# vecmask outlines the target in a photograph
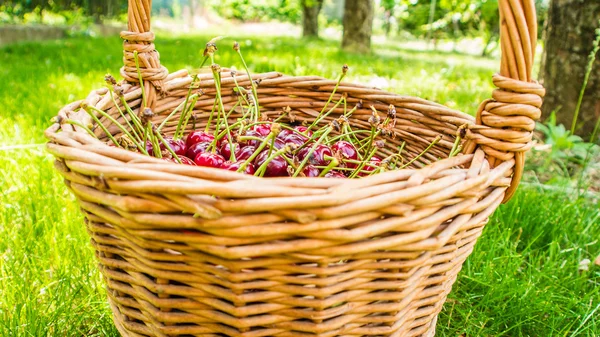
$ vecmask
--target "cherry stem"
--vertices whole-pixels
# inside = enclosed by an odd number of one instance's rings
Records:
[[[182,123],[188,107],[187,105],[190,98],[194,99],[195,97],[192,97],[191,92],[198,77],[197,75],[194,75],[188,89],[188,93],[187,93],[185,101],[183,102],[182,113],[179,120],[176,131],[173,137],[173,139],[177,139],[180,129]],[[171,118],[171,117],[175,111],[175,109],[172,114],[167,117],[167,119]],[[159,130],[165,122],[166,120],[159,126]],[[195,100],[192,104],[193,107],[195,104]],[[198,96],[196,93],[196,98]],[[180,108],[178,106],[176,109]]]
[[[327,135],[331,132],[333,128],[329,125],[324,131],[320,138],[315,142],[308,153],[295,171],[292,177],[296,177],[303,169],[306,164],[316,149],[317,146],[321,144]],[[303,145],[305,145],[309,142],[307,142]]]
[[[178,105],[161,123],[157,128],[157,131],[160,131],[166,124],[179,110],[184,108],[186,106],[187,102],[187,97],[186,100]],[[175,134],[173,138],[175,139],[175,135],[179,132],[180,128],[181,123],[182,125],[184,113],[183,111],[182,113],[179,120]],[[195,94],[191,97],[197,96],[197,94]]]
[[[141,142],[141,135],[144,133],[138,129],[133,127],[116,101],[113,94],[113,92],[110,87],[109,90],[109,94],[114,105],[120,114],[135,137],[138,142]],[[140,133],[138,136],[138,132]]]
[[[261,139],[262,141],[258,148],[256,148],[252,155],[238,168],[237,172],[244,172],[245,169],[249,163],[251,163],[266,146],[271,139],[275,138],[275,134],[272,130],[269,134],[265,139]],[[252,138],[256,138],[258,137],[254,137]]]
[[[429,146],[418,155],[409,161],[409,162],[399,168],[401,169],[405,168],[417,160],[421,157],[436,144],[443,138],[441,137],[443,136],[439,135],[428,145]]]
[[[260,116],[260,108],[258,102],[258,96],[256,88],[252,78],[250,72],[244,59],[241,52],[241,49],[237,48],[237,53],[239,56],[246,72],[251,85],[252,91],[254,98],[254,105],[255,109],[254,109],[256,113],[253,120],[257,121],[259,116]]]
[[[325,159],[329,159],[330,161],[330,163],[323,169],[319,175],[319,177],[323,177],[330,171],[335,167],[339,165],[339,161],[334,157],[326,156],[324,156]]]
[[[172,156],[180,165],[182,163],[178,156],[172,149],[160,133],[156,129],[154,132],[155,134]]]
[[[245,102],[248,106],[249,108],[251,104],[250,103],[246,98],[244,93],[247,90],[242,87],[240,87],[235,76],[232,76],[233,79],[237,89],[239,90],[240,96]],[[251,109],[247,109],[249,110],[247,111],[251,113]],[[245,114],[244,113],[242,117],[245,118]],[[243,90],[244,92],[241,91]],[[251,115],[250,117],[252,117]]]
[[[323,115],[323,111],[319,114],[318,118],[313,121],[307,128],[304,133],[308,133],[311,129],[332,112],[339,106],[344,99],[343,98],[337,102],[333,107],[324,114]],[[329,102],[329,100],[327,103],[328,106]]]
[[[462,144],[461,146],[460,142],[462,139],[459,133],[457,136],[453,144],[453,146],[449,154],[449,158],[456,156],[462,149]]]
[[[121,100],[123,104],[131,118],[138,131],[141,134],[145,133],[144,132],[144,128],[142,125],[141,121],[137,115],[131,108],[128,104],[124,97],[125,96],[120,96]]]
[[[134,51],[134,57],[139,81],[142,94],[142,99],[143,103],[142,104],[142,108],[144,108],[147,106],[147,102],[146,97],[145,88],[143,80],[141,73],[141,69],[140,69],[138,53],[137,51]]]
[[[77,126],[83,129],[89,134],[93,137],[97,139],[97,136],[87,127],[81,123],[77,121],[69,119],[63,121],[65,123]]]
[[[360,172],[361,172],[365,165],[367,165],[367,163],[371,161],[372,157],[374,156],[378,149],[376,148],[374,148],[367,156],[364,161],[362,161],[352,174],[348,177],[350,178],[354,178]]]
[[[89,109],[84,108],[84,112],[85,110],[88,114],[104,132],[107,136],[114,144],[115,146],[120,147],[121,147],[120,144],[118,144],[116,140],[111,133],[108,132],[108,130],[100,121],[96,116],[95,114],[88,110]]]
[[[133,137],[126,129],[124,126],[117,121],[111,116],[105,112],[92,106],[88,106],[91,110],[95,111],[100,114],[107,119],[121,130],[136,146],[142,153],[146,152],[147,155],[147,153]],[[100,122],[100,125],[102,125],[103,130],[108,133],[108,131]],[[95,116],[95,114],[88,112],[91,115]],[[112,141],[113,139],[111,134],[111,136],[110,135]]]
[[[162,155],[160,151],[159,145],[156,139],[152,130],[152,123],[149,121],[147,124],[145,138],[146,140],[151,142],[154,156],[158,158],[162,158]]]
[[[343,72],[342,72],[339,77],[337,82],[328,100],[323,108],[319,114],[319,116],[321,116],[328,106],[332,100],[338,88],[340,83],[347,73]],[[314,126],[316,121],[312,121],[314,122],[308,127],[307,131]],[[336,106],[342,101],[340,100]],[[331,110],[335,109],[335,107]]]
[[[184,110],[181,117],[185,116],[185,120],[184,121],[181,125],[181,129],[178,133],[177,129],[176,132],[174,136],[174,139],[179,139],[183,138],[183,134],[185,133],[186,126],[188,125],[189,121],[196,103],[199,98],[199,96],[193,98],[187,110],[187,112]],[[179,129],[179,124],[178,127]]]
[[[366,133],[370,133],[370,131],[362,130],[358,130],[354,131],[351,131],[331,138],[328,143],[332,143],[340,139],[345,138],[351,143],[355,143],[349,138],[349,135],[353,134]]]

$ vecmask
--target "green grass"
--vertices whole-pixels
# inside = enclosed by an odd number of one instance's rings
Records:
[[[55,42],[13,45],[0,50],[0,336],[116,336],[101,280],[81,217],[73,199],[52,167],[52,158],[39,146],[22,149],[11,149],[12,145],[44,143],[43,130],[61,106],[73,100],[85,97],[90,90],[101,86],[106,71],[117,75],[121,60],[120,40],[116,38],[72,39]],[[600,336],[600,267],[591,267],[589,272],[578,273],[578,262],[586,258],[593,260],[600,252],[600,214],[598,204],[523,188],[510,203],[501,207],[492,218],[472,256],[468,259],[438,322],[438,336],[582,336]],[[336,41],[304,41],[286,38],[253,39],[239,40],[252,69],[257,72],[276,70],[295,75],[314,74],[335,78],[344,62],[350,66],[349,81],[368,83],[376,76],[385,89],[404,94],[422,96],[473,114],[480,101],[489,96],[492,89],[491,75],[497,68],[497,61],[455,54],[407,51],[393,46],[379,46],[374,55],[366,57],[339,53]],[[198,66],[200,53],[210,36],[195,37],[160,38],[157,43],[164,64],[171,70]],[[219,44],[218,62],[225,67],[238,64],[230,47],[232,39]]]

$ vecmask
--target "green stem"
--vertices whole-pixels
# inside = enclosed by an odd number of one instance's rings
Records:
[[[340,100],[328,111],[324,114],[323,113],[323,112],[320,113],[317,119],[316,119],[308,126],[306,131],[304,132],[307,133],[316,125],[327,116],[332,112],[341,104],[342,100]],[[330,102],[326,103],[329,104],[329,103]]]
[[[140,146],[140,145],[126,129],[118,122],[111,116],[105,112],[92,106],[87,106],[91,109],[97,112],[107,119],[121,130],[136,146],[140,152],[147,154],[147,153],[144,148]]]
[[[335,167],[339,165],[339,163],[337,159],[333,157],[327,156],[325,156],[324,159],[329,160],[330,160],[330,163],[323,169],[319,175],[319,177],[323,177],[330,171]]]
[[[355,178],[362,170],[367,163],[371,161],[372,157],[374,156],[378,149],[376,148],[375,148],[370,152],[369,152],[365,159],[366,160],[363,160],[355,170],[349,177],[350,178]]]
[[[69,119],[65,120],[64,119],[64,123],[75,125],[83,129],[89,134],[93,137],[97,139],[97,136],[87,127],[81,123],[77,121]]]
[[[155,130],[155,135],[162,143],[176,161],[180,164],[182,163],[177,154],[173,151],[169,145],[165,140],[161,134]]]
[[[146,108],[147,104],[145,89],[143,79],[141,73],[141,69],[140,69],[138,53],[137,51],[134,51],[134,57],[139,80],[142,93],[143,105],[144,108],[145,106]]]
[[[409,162],[399,168],[401,169],[405,168],[417,160],[421,157],[430,149],[441,140],[441,136],[437,136],[428,146],[425,150],[424,150],[418,155],[409,161]]]
[[[327,135],[328,134],[332,131],[332,127],[330,126],[329,126],[311,148],[310,150],[293,174],[292,177],[296,177],[301,172],[308,161],[316,149],[317,146],[321,144]]]
[[[262,140],[262,142],[259,146],[249,158],[238,168],[237,172],[244,172],[244,171],[248,164],[252,162],[260,152],[264,149],[271,139],[275,137],[275,135],[272,131],[266,138]]]
[[[183,135],[185,131],[185,129],[189,122],[189,120],[192,114],[196,103],[199,98],[200,97],[194,97],[191,102],[191,103],[188,108],[187,111],[182,112],[182,117],[185,116],[185,121],[184,119],[183,123],[178,125],[178,129],[176,131],[177,139],[183,138]]]
[[[283,148],[273,153],[268,155],[268,157],[255,172],[255,176],[260,176],[260,177],[264,176],[264,174],[269,163],[275,158],[280,155],[284,154],[286,150]]]
[[[158,131],[162,130],[162,129],[171,118],[181,109],[187,104],[187,97],[186,100],[178,105],[161,123],[157,128],[156,130]],[[179,130],[180,126],[182,122],[182,118],[180,118],[184,115],[183,111],[180,117],[179,124],[177,125],[177,129],[175,133],[176,135]],[[195,94],[191,96],[197,96],[197,94]],[[175,135],[173,138],[175,139]]]
[[[136,127],[140,133],[141,134],[143,134],[145,128],[143,127],[141,122],[138,116],[133,111],[129,106],[124,97],[120,96],[121,100],[129,115],[130,115],[131,119]]]
[[[89,109],[84,109],[88,114],[104,132],[107,136],[113,143],[116,147],[121,147],[120,144],[118,144],[116,140],[111,133],[109,133],[108,129],[105,127],[95,115],[95,114],[90,111],[87,110]]]
[[[254,99],[255,114],[254,119],[256,121],[260,115],[260,110],[258,100],[258,96],[256,88],[252,78],[248,67],[242,55],[240,50],[238,48],[237,52],[242,62],[243,66],[250,81],[251,86]]]
[[[138,142],[141,142],[141,134],[143,134],[144,133],[139,130],[138,130],[131,125],[130,121],[129,121],[120,107],[117,103],[114,97],[112,90],[111,91],[109,87],[109,94],[114,105],[127,124],[127,125],[135,137]],[[138,136],[138,132],[140,133]]]

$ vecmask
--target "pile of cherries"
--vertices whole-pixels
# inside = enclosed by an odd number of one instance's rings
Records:
[[[166,149],[164,144],[168,144],[171,149],[178,157],[182,164],[210,167],[269,177],[297,176],[312,177],[346,178],[352,176],[364,176],[376,170],[382,160],[375,156],[368,159],[367,163],[361,162],[359,151],[351,142],[344,140],[338,140],[329,144],[318,144],[314,138],[311,130],[304,126],[286,127],[270,122],[264,122],[251,126],[241,134],[233,132],[227,137],[215,140],[214,134],[203,131],[192,131],[185,140],[168,137],[164,138],[165,142],[160,144],[160,149],[163,154],[171,153]],[[152,143],[146,143],[147,153],[153,153]],[[165,160],[176,162],[172,156],[166,155]],[[358,168],[360,172],[353,174]]]

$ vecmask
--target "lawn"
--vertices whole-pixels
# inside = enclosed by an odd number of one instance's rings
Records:
[[[76,38],[53,42],[5,46],[0,51],[0,336],[117,336],[87,234],[75,202],[53,169],[53,160],[39,144],[44,142],[43,131],[61,106],[73,100],[85,97],[91,89],[102,86],[104,73],[118,74],[121,60],[120,39],[114,38]],[[600,336],[600,266],[591,266],[589,271],[578,271],[580,260],[593,259],[600,254],[600,212],[598,204],[566,194],[545,192],[530,187],[521,189],[513,200],[499,209],[492,218],[474,252],[465,265],[438,321],[438,336]],[[287,38],[243,38],[239,39],[252,70],[259,72],[275,70],[294,75],[316,74],[334,79],[345,62],[350,66],[349,80],[366,83],[399,93],[424,97],[473,114],[480,101],[488,97],[492,91],[491,75],[498,67],[498,61],[451,53],[424,52],[404,50],[393,45],[377,45],[372,56],[360,56],[338,52],[336,41],[306,41]],[[156,42],[164,65],[171,70],[198,67],[204,43],[212,36],[158,38]],[[225,67],[235,64],[231,38],[219,44],[218,62]]]

